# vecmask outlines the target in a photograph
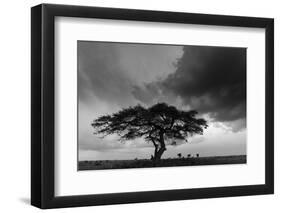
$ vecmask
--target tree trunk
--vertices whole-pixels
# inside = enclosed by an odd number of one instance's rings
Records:
[[[161,157],[166,149],[164,141],[164,134],[162,133],[160,133],[160,147],[158,150],[158,146],[155,146],[155,150],[153,160],[153,165],[155,166],[159,165],[159,164]]]
[[[159,164],[161,157],[166,149],[165,147],[161,147],[157,152],[155,152],[153,160],[154,162],[154,166],[157,166]]]

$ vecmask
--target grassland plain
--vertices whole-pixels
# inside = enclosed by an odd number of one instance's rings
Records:
[[[161,159],[158,165],[154,166],[152,161],[149,159],[145,159],[123,160],[107,160],[87,161],[78,161],[78,171],[87,170],[91,170],[114,169],[118,169],[139,168],[162,167],[185,166],[189,166],[210,165],[233,164],[246,164],[246,155],[234,155],[232,156],[224,156],[202,157],[195,157],[185,158],[183,157],[179,158],[175,158]]]

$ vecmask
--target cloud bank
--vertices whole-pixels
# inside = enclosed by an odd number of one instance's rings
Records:
[[[176,68],[175,72],[170,74],[164,79],[146,84],[141,87],[135,87],[133,93],[136,99],[148,103],[155,101],[150,97],[165,96],[175,99],[179,98],[183,105],[196,110],[202,114],[208,114],[214,121],[225,122],[230,125],[235,121],[235,131],[245,127],[246,122],[240,122],[241,126],[237,127],[238,123],[237,120],[245,120],[246,116],[246,48],[240,48],[210,47],[200,46],[184,46],[182,56],[175,64]]]

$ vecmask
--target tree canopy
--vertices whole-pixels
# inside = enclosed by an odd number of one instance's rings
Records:
[[[95,130],[94,134],[99,134],[104,136],[112,134],[118,134],[121,140],[131,140],[142,137],[148,142],[152,142],[155,148],[153,160],[156,161],[160,160],[163,153],[166,149],[166,143],[169,141],[172,145],[176,145],[176,140],[183,140],[187,141],[187,138],[195,134],[203,134],[203,130],[208,127],[206,120],[201,118],[196,118],[197,111],[193,110],[187,111],[180,110],[173,106],[168,105],[165,103],[159,103],[147,108],[140,105],[123,109],[111,115],[105,115],[100,117],[93,121],[92,126]]]

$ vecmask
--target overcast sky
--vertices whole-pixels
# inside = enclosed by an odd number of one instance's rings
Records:
[[[246,48],[209,47],[203,46],[183,46],[117,43],[84,41],[78,41],[78,95],[79,107],[78,114],[79,130],[78,134],[79,160],[104,160],[144,158],[149,158],[154,151],[153,145],[146,142],[141,138],[123,143],[118,141],[118,136],[114,135],[101,139],[93,133],[91,125],[92,121],[102,115],[114,113],[124,108],[138,104],[149,106],[159,102],[165,102],[184,110],[194,109],[200,112],[198,116],[207,119],[209,126],[202,136],[195,136],[189,139],[189,143],[184,143],[177,146],[168,146],[162,158],[176,157],[179,152],[184,156],[198,153],[202,156],[235,155],[246,154]]]

